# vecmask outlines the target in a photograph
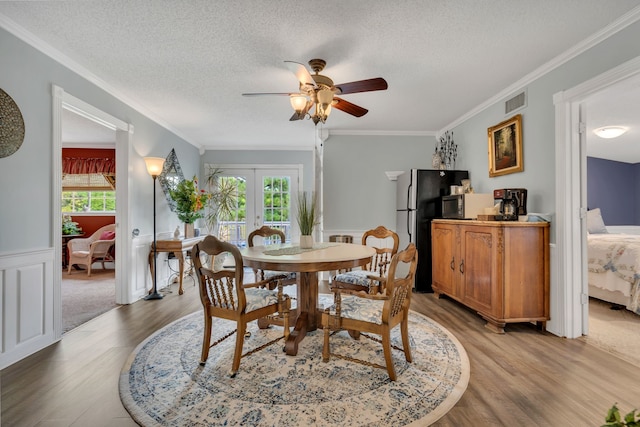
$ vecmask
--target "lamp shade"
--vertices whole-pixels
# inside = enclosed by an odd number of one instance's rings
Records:
[[[307,104],[307,99],[305,95],[301,94],[293,94],[291,95],[290,96],[290,100],[292,107],[295,111],[299,113],[303,111]]]
[[[603,127],[595,129],[594,132],[599,137],[607,139],[615,138],[624,134],[627,130],[627,128],[619,126],[609,126],[607,127]]]
[[[158,157],[144,157],[148,173],[152,176],[158,176],[162,172],[165,159]]]
[[[326,108],[326,105],[331,103],[333,99],[333,95],[334,95],[332,91],[328,89],[323,89],[319,91],[318,90],[317,97],[318,103],[323,105],[323,108]]]

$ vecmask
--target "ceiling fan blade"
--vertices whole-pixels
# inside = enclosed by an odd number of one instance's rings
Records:
[[[386,90],[388,86],[387,82],[383,78],[375,78],[334,85],[334,87],[339,91],[338,94],[345,94],[363,92],[382,90]]]
[[[292,121],[301,120],[305,118],[307,113],[309,110],[313,105],[312,101],[308,101],[305,107],[300,113],[294,112],[294,113],[290,119],[290,121]]]
[[[302,86],[308,85],[312,87],[316,86],[315,82],[308,70],[304,65],[293,61],[284,61],[289,70],[294,73]]]
[[[334,102],[332,103],[332,107],[352,115],[356,117],[361,117],[365,115],[368,111],[368,110],[364,108],[337,97],[334,97]]]
[[[265,96],[263,95],[272,96],[289,96],[295,93],[242,93],[242,96]]]

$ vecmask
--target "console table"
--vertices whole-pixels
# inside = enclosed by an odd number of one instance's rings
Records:
[[[175,238],[156,241],[157,252],[173,252],[178,260],[179,264],[179,295],[184,294],[183,285],[184,263],[185,252],[191,250],[193,246],[202,241],[205,236],[200,236],[196,237],[183,239],[184,238]],[[149,265],[151,273],[151,277],[154,277],[155,262],[154,251],[154,244],[152,241],[149,256]]]

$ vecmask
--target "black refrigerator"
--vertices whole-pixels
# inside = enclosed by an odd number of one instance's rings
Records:
[[[396,231],[400,238],[400,249],[404,249],[411,241],[416,245],[418,252],[418,261],[414,291],[419,292],[432,292],[432,286],[431,219],[442,217],[442,196],[450,194],[450,185],[461,185],[461,180],[469,178],[468,171],[450,170],[434,170],[412,169],[400,175],[397,180]]]

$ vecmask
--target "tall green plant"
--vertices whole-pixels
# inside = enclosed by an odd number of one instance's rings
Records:
[[[223,171],[218,168],[214,168],[206,177],[206,182],[210,197],[207,205],[208,209],[205,220],[210,233],[214,232],[220,220],[231,219],[237,208],[238,198],[237,189],[233,181],[220,176]]]
[[[299,192],[297,202],[297,220],[301,235],[312,235],[314,227],[318,224],[318,218],[317,203],[315,194],[308,196],[308,192]]]

